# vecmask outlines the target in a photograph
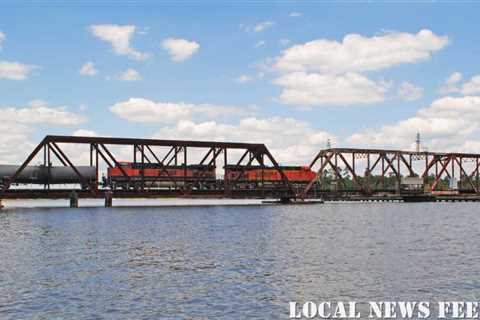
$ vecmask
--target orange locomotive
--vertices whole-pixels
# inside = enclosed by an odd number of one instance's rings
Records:
[[[147,188],[168,188],[182,186],[185,182],[192,184],[194,188],[201,190],[216,188],[224,184],[216,178],[216,167],[212,165],[173,165],[163,166],[159,164],[147,163],[143,164],[143,176],[142,173],[142,166],[140,163],[124,162],[120,162],[119,166],[108,168],[107,177],[104,181],[104,185],[107,185],[114,189],[120,188],[126,190],[133,188],[136,189],[140,187],[143,182]],[[236,185],[240,188],[254,188],[260,185],[273,185],[282,182],[282,177],[279,171],[272,167],[263,168],[259,166],[228,165],[224,167],[225,171],[225,178]],[[309,167],[301,166],[281,166],[280,168],[288,179],[293,184],[306,184],[315,178],[316,174]]]
[[[245,182],[260,183],[260,182],[267,183],[274,183],[282,181],[282,177],[279,171],[272,167],[264,168],[263,171],[261,166],[243,166],[229,165],[225,167],[225,174],[228,180],[233,180]],[[306,184],[315,178],[316,174],[308,166],[280,166],[280,168],[291,183],[296,184]]]

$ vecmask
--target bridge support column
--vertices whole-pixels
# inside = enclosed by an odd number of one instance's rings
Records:
[[[110,191],[106,191],[104,195],[105,199],[105,207],[108,208],[112,207],[113,197],[113,193]]]
[[[292,203],[292,199],[288,197],[281,197],[279,201],[279,203],[284,204],[290,204]]]
[[[4,207],[2,203],[2,199],[0,199],[0,209],[2,209]]]
[[[78,208],[78,194],[74,191],[73,190],[70,194],[70,208]]]

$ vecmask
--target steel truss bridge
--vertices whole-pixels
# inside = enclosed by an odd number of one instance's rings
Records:
[[[3,181],[0,187],[0,199],[68,198],[74,190],[81,198],[103,198],[108,191],[114,198],[155,197],[281,199],[286,200],[320,199],[325,200],[413,200],[423,201],[435,199],[470,200],[475,201],[480,199],[480,181],[479,176],[480,154],[422,152],[376,149],[333,148],[320,150],[307,167],[315,172],[314,178],[304,184],[290,181],[282,168],[264,144],[223,142],[97,137],[57,136],[50,135],[45,137],[18,168],[14,174]],[[54,163],[72,169],[80,183],[64,189],[55,188],[47,182],[40,187],[22,186],[19,179],[23,171],[36,161],[48,168]],[[120,164],[127,154],[131,160],[140,170],[140,177],[131,183],[132,188],[115,190],[102,185],[99,175],[105,168],[119,168],[126,181],[132,179]],[[207,188],[198,188],[198,183],[202,181],[202,175],[186,179],[187,168],[191,165],[210,165],[218,168],[217,174],[222,172],[226,166],[233,165],[244,169],[235,177],[224,175],[216,179],[216,183]],[[171,180],[171,186],[167,188],[152,187],[145,179],[145,168],[152,165],[165,171],[168,167],[174,165],[186,171],[182,182],[167,175],[163,179]],[[245,186],[241,179],[243,172],[253,166],[262,170],[262,181],[254,188]],[[263,183],[263,170],[275,170],[281,178],[273,183]],[[94,180],[87,179],[79,169],[80,165],[88,165],[95,168],[96,175]],[[422,182],[415,190],[402,188],[402,181],[409,177]],[[87,157],[74,158],[70,155],[74,152],[78,156],[80,148],[84,148]],[[122,160],[117,154],[122,153]]]

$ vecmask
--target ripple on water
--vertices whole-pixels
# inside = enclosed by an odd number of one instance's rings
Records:
[[[166,208],[104,208],[10,210],[0,215],[0,313],[2,319],[185,319],[287,318],[287,301],[324,300],[465,300],[480,299],[480,284],[477,280],[480,269],[479,217],[476,204],[350,204],[346,203],[304,206],[258,206]]]

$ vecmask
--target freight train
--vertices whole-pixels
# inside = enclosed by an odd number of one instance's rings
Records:
[[[103,177],[103,185],[109,187],[114,190],[117,189],[127,190],[132,189],[139,189],[143,183],[146,188],[171,188],[183,186],[186,183],[199,190],[205,190],[217,188],[223,185],[223,180],[217,179],[216,172],[216,167],[213,165],[169,165],[163,166],[159,164],[147,163],[143,163],[143,175],[142,172],[142,164],[129,162],[121,162],[116,166],[107,169],[107,177]],[[271,167],[263,168],[256,166],[228,165],[224,167],[225,171],[225,178],[240,188],[252,189],[264,185],[274,185],[282,182],[282,177],[278,170]],[[293,166],[282,166],[280,167],[291,184],[298,185],[306,184],[315,178],[316,174],[309,167]]]
[[[44,185],[51,184],[80,184],[84,190],[89,186],[83,184],[80,178],[72,168],[67,166],[45,166],[41,165],[39,166],[26,166],[15,180],[15,183],[28,184],[40,184]],[[20,166],[16,165],[0,165],[0,185],[2,186],[13,176]],[[96,183],[96,168],[93,166],[76,166],[76,168],[86,180],[88,184],[92,184]]]

